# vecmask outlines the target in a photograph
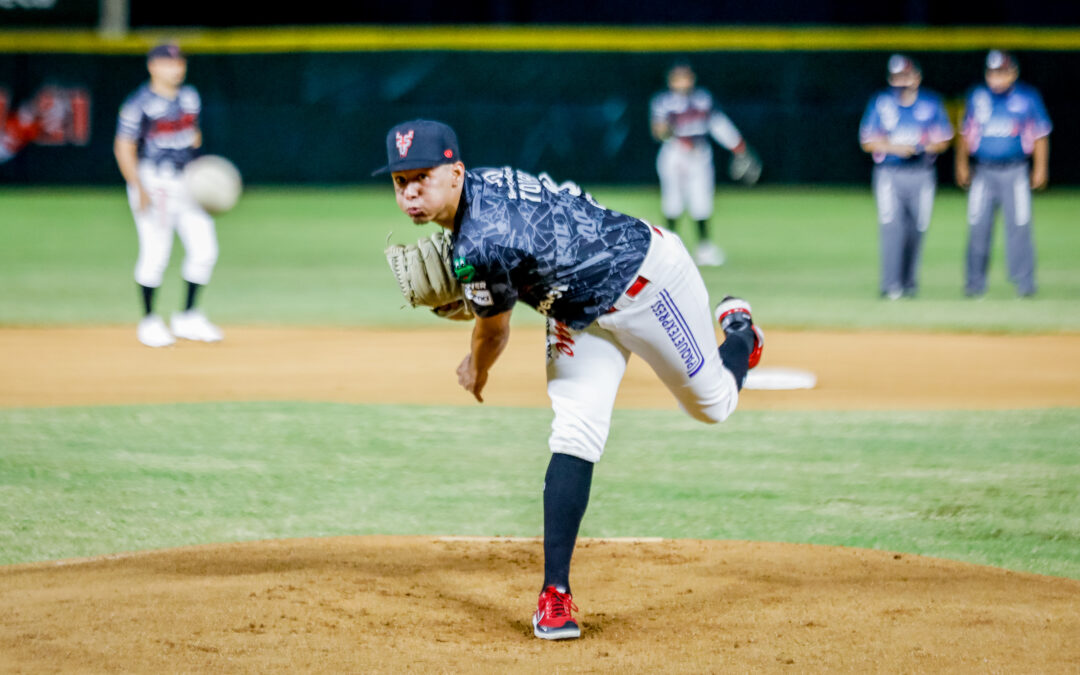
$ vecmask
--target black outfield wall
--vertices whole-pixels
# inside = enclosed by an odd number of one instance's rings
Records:
[[[673,52],[411,51],[312,52],[308,53],[191,54],[188,80],[200,90],[204,103],[203,125],[207,151],[232,157],[250,183],[347,183],[372,181],[369,171],[385,162],[384,133],[397,121],[418,117],[442,119],[458,129],[465,161],[470,165],[508,164],[586,183],[647,183],[655,180],[655,144],[649,137],[648,100],[664,83],[664,70],[683,55]],[[763,181],[773,183],[867,183],[871,163],[857,145],[857,125],[870,94],[883,86],[888,51],[754,51],[697,52],[687,57],[720,104],[760,154],[765,166]],[[111,155],[116,114],[123,98],[147,77],[140,54],[0,53],[0,89],[8,89],[17,105],[47,84],[88,91],[91,101],[90,136],[86,145],[30,146],[9,162],[0,165],[0,184],[61,183],[117,183],[120,179]],[[1080,183],[1080,51],[1018,51],[1022,79],[1041,89],[1055,126],[1051,141],[1051,175],[1053,183]],[[911,52],[923,65],[924,85],[943,94],[957,112],[965,90],[981,79],[984,50]],[[951,161],[943,161],[942,180],[951,180]]]

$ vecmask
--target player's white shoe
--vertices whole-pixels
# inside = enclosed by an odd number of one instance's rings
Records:
[[[171,326],[172,332],[176,337],[193,341],[214,342],[223,340],[223,334],[220,328],[209,321],[202,312],[195,309],[182,312],[174,313],[171,318]]]
[[[695,252],[695,261],[698,266],[722,266],[726,258],[723,250],[712,242],[704,241],[699,244]]]
[[[175,339],[167,327],[163,319],[159,316],[155,314],[150,314],[143,318],[138,325],[137,330],[137,335],[139,342],[150,347],[162,347],[171,345],[175,343]]]

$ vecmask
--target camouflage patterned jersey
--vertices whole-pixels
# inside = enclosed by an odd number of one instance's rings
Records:
[[[509,310],[519,300],[574,329],[583,329],[608,310],[632,282],[648,250],[651,237],[648,225],[641,220],[604,208],[574,183],[556,184],[546,173],[535,176],[508,167],[468,170],[454,228],[453,268],[477,314],[485,318]]]

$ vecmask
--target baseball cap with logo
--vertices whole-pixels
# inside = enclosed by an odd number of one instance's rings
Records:
[[[152,60],[156,58],[183,59],[187,57],[175,42],[166,42],[155,46],[147,53],[147,60]]]
[[[1005,51],[996,49],[988,52],[986,60],[986,70],[997,70],[1018,69],[1018,65],[1014,57],[1009,53]]]
[[[910,73],[917,73],[921,72],[919,66],[913,59],[901,54],[893,54],[889,59],[887,65],[887,72],[889,77]]]
[[[433,167],[460,161],[460,152],[456,134],[451,127],[438,121],[418,119],[395,125],[387,134],[386,141],[388,164],[374,171],[372,176],[388,173]]]

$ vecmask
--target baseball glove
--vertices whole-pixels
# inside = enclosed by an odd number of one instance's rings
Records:
[[[757,183],[760,177],[762,169],[761,163],[755,152],[747,146],[745,152],[738,154],[733,154],[729,166],[729,175],[732,180],[740,182],[746,185],[751,186]]]
[[[455,320],[471,320],[474,316],[463,294],[462,288],[451,268],[451,235],[443,230],[422,239],[413,244],[405,245],[397,244],[389,246],[384,252],[404,298],[412,307],[425,306],[430,308],[439,317]]]

